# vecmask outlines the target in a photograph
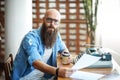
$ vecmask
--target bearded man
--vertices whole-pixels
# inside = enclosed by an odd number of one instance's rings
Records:
[[[35,30],[31,31],[27,34],[25,36],[22,41],[19,49],[17,53],[14,61],[14,65],[11,79],[14,80],[51,80],[49,79],[53,80],[55,79],[54,77],[56,76],[67,77],[69,77],[65,75],[67,75],[67,71],[73,72],[73,70],[69,69],[62,68],[57,68],[56,63],[57,54],[60,53],[65,52],[63,51],[68,52],[68,50],[61,38],[59,31],[60,20],[60,16],[61,16],[59,12],[55,9],[48,9],[45,14],[45,15],[43,19],[43,23],[41,27]]]

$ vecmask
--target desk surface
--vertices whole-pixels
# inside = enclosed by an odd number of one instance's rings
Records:
[[[86,68],[84,69],[80,69],[83,71],[91,72],[95,73],[106,74],[110,74],[112,72],[112,68]],[[69,67],[69,68],[73,66],[73,64],[72,63],[68,65],[63,65],[61,62],[60,56],[58,56],[57,61],[57,66],[60,67]],[[75,79],[67,78],[58,77],[58,80],[73,80]]]

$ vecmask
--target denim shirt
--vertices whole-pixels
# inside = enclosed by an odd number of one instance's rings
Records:
[[[41,40],[41,39],[40,35],[41,37],[40,31],[41,33],[41,28],[39,28],[31,31],[27,34],[25,36],[22,41],[20,45],[20,47],[16,55],[14,62],[13,70],[11,79],[14,80],[18,80],[22,77],[28,74],[35,69],[34,68],[32,65],[35,60],[39,60],[42,61],[42,57],[44,53],[45,47]],[[60,52],[61,53],[66,47],[64,43],[61,38],[60,33],[58,33],[58,36],[54,45],[52,49],[52,53],[50,57],[47,62],[47,64],[52,66],[56,67],[56,60],[58,52]],[[44,77],[47,78],[49,78],[53,75],[45,73]]]

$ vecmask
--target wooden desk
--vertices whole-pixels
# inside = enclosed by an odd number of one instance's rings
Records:
[[[103,74],[108,74],[112,73],[112,68],[86,68],[84,69],[82,69],[80,70],[90,72]],[[68,67],[70,68],[74,65],[72,63],[68,65],[63,65],[61,62],[60,56],[58,56],[57,61],[57,66],[60,67]],[[66,78],[58,77],[58,80],[74,80],[76,79]]]

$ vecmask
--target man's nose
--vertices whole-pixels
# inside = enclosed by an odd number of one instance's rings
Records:
[[[51,22],[50,22],[53,26],[54,24],[54,20],[51,20]]]

